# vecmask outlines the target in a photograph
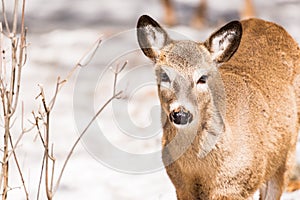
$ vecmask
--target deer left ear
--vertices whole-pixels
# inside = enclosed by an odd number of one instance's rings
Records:
[[[211,53],[213,60],[217,63],[222,63],[228,61],[234,54],[238,48],[242,37],[242,26],[240,22],[238,21],[232,21],[221,28],[215,32],[206,40],[204,44]]]

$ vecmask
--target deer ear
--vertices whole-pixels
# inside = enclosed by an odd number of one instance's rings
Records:
[[[204,44],[211,53],[212,57],[215,62],[220,63],[228,61],[234,54],[238,48],[241,40],[242,34],[242,26],[240,22],[238,21],[232,21],[227,24],[215,32],[208,38]]]
[[[171,41],[165,30],[154,20],[150,17],[146,15],[144,15],[139,18],[137,25],[137,36],[139,45],[145,55],[155,62],[157,57],[159,56],[159,52],[161,48],[162,48],[166,45]]]

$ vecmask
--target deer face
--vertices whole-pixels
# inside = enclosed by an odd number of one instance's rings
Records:
[[[228,60],[234,54],[238,47],[240,42],[242,31],[241,24],[236,21],[229,23],[216,32],[204,43],[199,43],[191,41],[175,41],[171,39],[158,23],[148,16],[141,16],[138,22],[137,28],[138,41],[141,48],[145,55],[155,62],[155,70],[157,78],[158,92],[160,98],[162,109],[168,119],[176,128],[180,128],[188,126],[198,126],[204,119],[208,109],[215,109],[217,113],[217,106],[213,107],[211,105],[217,104],[215,96],[219,92],[217,84],[219,84],[220,77],[218,77],[217,68],[219,64]]]
[[[171,43],[166,49],[161,49],[161,54],[163,57],[159,59],[155,66],[155,70],[157,78],[158,92],[160,98],[163,111],[165,112],[171,122],[177,127],[181,127],[199,121],[200,113],[211,99],[210,95],[209,82],[213,75],[210,65],[214,64],[209,58],[209,53],[205,48],[201,49],[197,43],[190,41],[180,41]]]

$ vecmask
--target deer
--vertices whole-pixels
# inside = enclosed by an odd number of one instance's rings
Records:
[[[162,26],[148,15],[142,15],[137,21],[137,38],[139,46],[144,54],[153,62],[157,83],[158,96],[161,104],[162,144],[162,159],[167,173],[176,190],[177,200],[231,200],[252,199],[255,192],[259,191],[260,200],[279,200],[286,186],[289,175],[294,163],[296,142],[299,129],[300,113],[300,84],[299,80],[300,68],[300,49],[297,43],[284,28],[272,22],[254,18],[238,21],[231,21],[214,32],[203,43],[190,40],[173,40]]]
[[[208,8],[208,4],[207,0],[201,0],[196,8],[194,15],[190,23],[193,27],[197,28],[201,28],[204,26]],[[166,25],[172,26],[176,24],[177,24],[177,20],[176,13],[174,7],[174,6],[171,0],[161,0],[162,6],[163,4],[164,16],[164,21]],[[253,0],[244,0],[244,4],[239,13],[241,19],[244,19],[252,17],[256,16],[255,11],[254,5],[252,1]]]

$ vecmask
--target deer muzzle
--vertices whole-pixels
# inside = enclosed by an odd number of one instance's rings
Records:
[[[193,115],[183,107],[181,107],[177,109],[172,111],[169,115],[169,117],[170,121],[177,125],[185,125],[192,122],[193,118]]]

